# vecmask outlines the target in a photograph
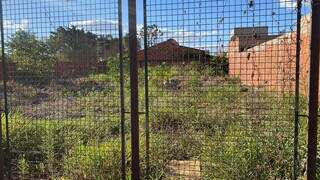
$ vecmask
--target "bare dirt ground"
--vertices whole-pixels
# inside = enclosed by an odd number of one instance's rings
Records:
[[[183,161],[173,160],[171,161],[170,162],[168,166],[169,172],[169,174],[168,179],[171,180],[183,179],[184,180],[197,180],[201,179],[200,161]]]

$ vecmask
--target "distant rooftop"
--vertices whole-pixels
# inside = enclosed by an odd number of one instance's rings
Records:
[[[261,36],[262,35],[266,35],[264,36],[268,35],[268,27],[266,26],[260,26],[258,27],[238,27],[234,28],[232,32],[231,33],[231,37],[236,36],[240,37],[243,36],[252,36],[253,34],[254,33]]]
[[[258,27],[236,27],[231,34],[231,41],[238,40],[239,42],[239,51],[241,52],[260,44],[275,38],[279,36],[281,34],[277,35],[269,35],[268,32],[268,27],[266,26],[260,26]]]

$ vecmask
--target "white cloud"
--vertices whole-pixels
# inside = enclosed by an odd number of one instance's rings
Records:
[[[170,38],[174,39],[179,42],[180,45],[196,48],[202,49],[203,50],[207,50],[213,53],[218,51],[216,50],[220,47],[219,46],[215,41],[214,43],[210,37],[215,36],[219,33],[218,32],[214,30],[210,31],[194,31],[183,29],[178,29],[160,28],[160,29],[163,33],[163,37],[161,38],[161,42]]]
[[[280,6],[280,7],[287,8],[296,8],[297,6],[297,0],[279,0]],[[306,6],[310,6],[311,2],[311,0],[302,0],[302,5]]]
[[[103,25],[117,25],[118,23],[117,21],[111,20],[84,20],[82,21],[75,21],[70,23],[71,25],[78,26],[88,26]]]
[[[280,6],[280,7],[287,8],[296,8],[297,7],[297,3],[296,0],[279,0]]]
[[[206,38],[217,34],[217,31],[191,31],[183,29],[175,29],[161,28],[163,29],[159,29],[163,32],[163,37],[176,39],[179,43],[183,43],[187,41],[199,41],[202,39],[204,39],[205,41]]]
[[[25,19],[20,22],[16,22],[11,20],[4,20],[4,25],[3,23],[4,29],[15,31],[20,30],[26,30],[28,28],[29,22],[29,21]]]
[[[174,37],[194,38],[198,38],[203,37],[215,35],[218,32],[214,31],[200,31],[194,32],[196,31],[190,31],[183,29],[170,29],[164,28],[162,29],[161,29],[163,33],[170,35]]]
[[[162,33],[163,33],[162,38],[166,38],[169,39],[171,38],[176,40],[180,43],[182,43],[185,41],[198,41],[217,34],[217,31],[193,31],[182,29],[177,29],[163,28],[159,28]],[[137,27],[138,32],[143,26],[142,24],[138,24]]]
[[[99,34],[113,34],[117,31],[118,25],[118,21],[112,20],[104,20],[95,19],[91,20],[88,20],[74,21],[69,24],[79,28],[83,28],[84,30]]]

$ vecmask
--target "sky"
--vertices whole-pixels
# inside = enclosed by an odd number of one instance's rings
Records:
[[[177,40],[182,45],[200,48],[216,52],[220,49],[224,49],[227,45],[233,30],[236,27],[269,26],[269,34],[277,34],[287,32],[294,30],[296,15],[296,0],[147,0],[147,9],[148,25],[156,24],[163,34],[158,41],[163,41],[170,38]],[[4,24],[5,36],[7,41],[18,29],[30,31],[34,33],[40,38],[48,38],[51,32],[61,25],[67,27],[73,25],[100,35],[111,34],[116,37],[118,33],[118,21],[117,0],[3,0]],[[137,26],[139,30],[142,26],[143,22],[143,0],[137,0]],[[123,25],[124,33],[128,33],[128,7],[127,0],[123,0]],[[304,2],[303,14],[308,14],[310,11],[309,3]],[[254,2],[254,6],[250,6],[250,1]]]

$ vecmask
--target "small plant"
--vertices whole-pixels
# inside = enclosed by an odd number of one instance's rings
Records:
[[[27,179],[28,177],[29,171],[29,167],[28,160],[26,160],[25,155],[22,155],[19,159],[18,163],[18,167],[20,174],[20,178],[23,179]]]

